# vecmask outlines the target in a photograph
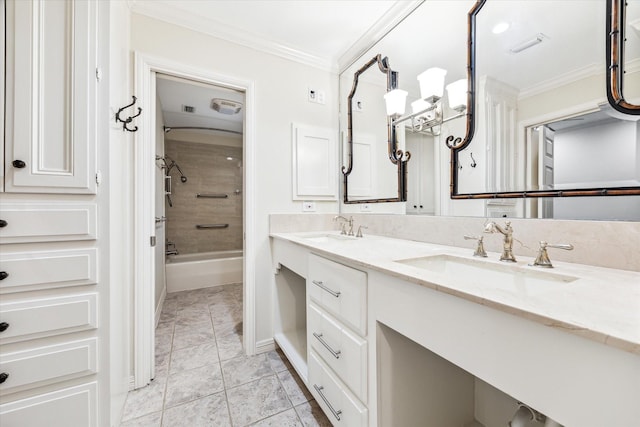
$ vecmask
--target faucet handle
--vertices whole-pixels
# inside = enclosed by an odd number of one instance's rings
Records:
[[[368,227],[363,225],[360,225],[358,228],[358,230],[356,236],[358,238],[362,238],[363,236],[362,231],[363,227],[364,229],[368,229]]]
[[[483,246],[483,240],[484,236],[471,236],[465,235],[464,238],[466,240],[477,240],[478,242],[477,246],[473,255],[476,256],[483,257],[487,257],[487,254]]]
[[[540,241],[540,246],[538,254],[533,264],[531,265],[547,268],[554,268],[551,262],[547,252],[547,248],[551,248],[567,250],[572,250],[574,249],[573,245],[569,244],[549,244],[545,241]]]

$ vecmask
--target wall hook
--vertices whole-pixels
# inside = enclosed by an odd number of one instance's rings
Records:
[[[118,110],[115,116],[116,122],[123,122],[123,129],[130,132],[134,132],[138,130],[138,126],[134,126],[131,130],[127,125],[132,122],[133,119],[141,114],[142,110],[139,106],[137,114],[136,114],[125,119],[120,118],[120,113],[127,108],[131,107],[135,104],[137,100],[136,96],[132,96],[133,102],[123,107]]]
[[[477,164],[473,156],[473,154],[471,151],[470,155],[472,162],[470,165],[473,169],[474,168],[478,165]]]

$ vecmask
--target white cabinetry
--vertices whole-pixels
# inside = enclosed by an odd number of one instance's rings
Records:
[[[4,146],[4,173],[0,206],[0,375],[0,419],[3,426],[88,426],[109,425],[108,384],[108,327],[105,322],[108,305],[103,292],[108,265],[103,264],[109,241],[97,238],[106,234],[107,209],[98,210],[108,202],[96,185],[98,140],[106,133],[107,124],[97,124],[98,111],[105,113],[107,98],[99,97],[105,91],[98,80],[98,67],[105,53],[104,42],[108,7],[97,1],[7,0],[2,6],[6,22],[3,36],[6,46],[4,61],[6,94],[3,98]]]
[[[6,2],[6,57],[5,144],[5,192],[53,193],[95,193],[96,154],[97,28],[97,3],[90,1],[11,1]]]
[[[307,285],[309,299],[307,310],[308,378],[308,387],[320,405],[334,425],[359,426],[366,426],[368,421],[367,400],[367,307],[366,303],[367,289],[367,275],[363,272],[312,254],[309,258]]]

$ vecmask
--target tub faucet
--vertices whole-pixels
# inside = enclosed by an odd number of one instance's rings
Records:
[[[504,238],[503,245],[503,251],[500,257],[500,261],[513,262],[517,262],[512,252],[513,240],[513,229],[510,220],[506,222],[504,227],[502,227],[493,221],[489,221],[485,226],[484,231],[486,233],[494,233],[498,232],[503,234]]]
[[[167,240],[166,242],[165,251],[165,255],[178,255],[179,253],[175,246],[175,243],[172,242]]]
[[[343,216],[339,215],[337,215],[333,218],[333,222],[334,221],[342,220],[343,221],[341,225],[341,235],[345,235],[354,236],[353,225],[354,221],[352,216],[348,219]],[[345,227],[347,222],[349,225],[349,231],[347,232]]]

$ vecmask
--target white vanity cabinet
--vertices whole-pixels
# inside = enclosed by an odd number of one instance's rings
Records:
[[[107,125],[97,123],[98,111],[106,111],[106,88],[100,86],[100,62],[107,69],[104,37],[108,37],[108,5],[93,1],[6,0],[3,4],[4,93],[3,99],[4,155],[0,207],[0,390],[0,423],[4,426],[88,426],[109,425],[109,414],[108,395],[108,327],[105,322],[108,306],[101,280],[105,277],[103,261],[108,248],[103,227],[109,209],[98,210],[108,202],[100,194],[97,182],[98,142],[106,132]]]
[[[367,326],[366,322],[367,306],[367,275],[363,272],[310,253],[309,258],[307,284],[308,303],[307,308],[308,380],[309,389],[334,425],[357,426],[366,426],[368,422],[367,397]]]

